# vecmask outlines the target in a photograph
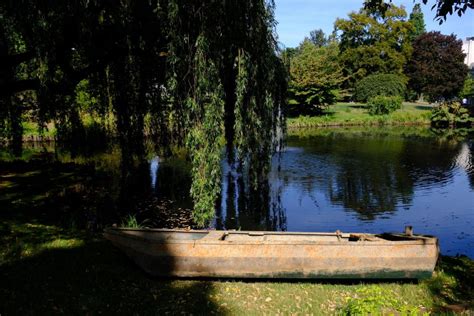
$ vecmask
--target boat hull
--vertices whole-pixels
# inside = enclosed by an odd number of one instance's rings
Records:
[[[431,238],[396,241],[377,240],[373,241],[364,240],[350,241],[346,238],[332,234],[325,235],[276,233],[239,232],[231,238],[225,238],[226,232],[205,232],[206,237],[197,239],[164,239],[150,237],[162,231],[172,235],[172,231],[164,230],[129,230],[113,229],[105,231],[105,237],[123,251],[148,273],[157,276],[236,278],[287,278],[310,279],[338,278],[343,279],[382,279],[386,278],[397,279],[405,278],[418,279],[431,277],[438,255],[438,247],[436,238]]]

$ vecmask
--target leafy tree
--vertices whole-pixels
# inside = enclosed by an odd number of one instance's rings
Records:
[[[406,79],[398,75],[392,74],[375,74],[364,78],[357,83],[355,89],[355,97],[357,101],[364,102],[373,97],[380,96],[397,96],[401,97],[404,95],[406,88]]]
[[[474,0],[436,0],[435,4],[432,7],[432,9],[436,8],[436,16],[440,23],[446,20],[447,16],[452,14],[456,12],[458,16],[462,16],[469,9],[474,9]],[[388,4],[385,0],[365,0],[364,4],[364,8],[372,12],[377,12],[383,15],[392,5],[390,0]],[[426,5],[428,2],[428,0],[421,0]]]
[[[325,47],[319,47],[308,41],[304,41],[301,45],[298,54],[291,60],[290,77],[290,87],[289,92],[290,102],[290,114],[313,113],[319,113],[328,105],[335,103],[340,85],[343,80],[342,69],[338,61],[338,48],[336,43],[332,43]]]
[[[406,21],[406,13],[404,9],[395,6],[391,6],[383,17],[379,14],[371,13],[365,10],[350,13],[348,19],[337,19],[335,23],[335,28],[341,33],[340,38],[340,59],[347,77],[346,87],[353,87],[354,83],[363,78],[369,75],[379,73],[390,73],[402,75],[404,66],[411,53],[411,46],[408,38],[413,29],[412,24]]]
[[[310,32],[310,40],[315,46],[320,47],[325,46],[328,44],[328,40],[323,30],[322,29],[318,29]]]
[[[462,88],[468,69],[464,62],[465,55],[462,51],[462,41],[457,39],[455,35],[444,35],[439,32],[430,32],[420,35],[413,43],[413,54],[406,67],[406,73],[409,78],[409,86],[415,91],[420,94],[426,94],[430,100],[434,101],[442,99],[451,99],[458,96]]]
[[[299,48],[295,48],[289,47],[288,48],[284,48],[280,53],[280,57],[286,68],[288,72],[291,66],[291,60],[298,54],[299,50]]]
[[[456,127],[460,127],[471,126],[472,121],[469,115],[469,110],[462,106],[460,102],[454,101],[450,101],[448,102],[444,102],[439,105],[433,109],[431,117],[431,123],[433,127],[439,128]]]
[[[231,161],[237,160],[241,170],[245,167],[249,185],[258,186],[266,171],[275,146],[275,135],[278,126],[282,124],[281,109],[286,99],[286,73],[283,64],[276,54],[274,1],[191,1],[169,0],[131,1],[60,1],[53,4],[47,1],[7,0],[0,3],[0,125],[7,125],[8,138],[21,146],[21,123],[23,104],[12,102],[19,92],[32,91],[37,102],[32,110],[41,124],[52,121],[56,123],[61,137],[81,128],[80,110],[86,100],[94,100],[93,108],[102,115],[113,113],[124,164],[130,164],[133,154],[143,158],[145,117],[150,116],[152,139],[159,145],[165,147],[175,144],[187,146],[192,164],[192,194],[195,205],[194,218],[199,225],[205,225],[213,215],[220,188],[220,161],[223,155],[222,147],[227,146],[227,155]],[[18,70],[21,66],[30,67],[25,76]],[[89,82],[87,89],[80,82]]]
[[[410,35],[410,40],[412,41],[416,38],[422,34],[426,32],[426,28],[424,20],[424,15],[421,9],[421,6],[418,2],[413,8],[409,18],[409,22],[411,22],[414,28],[413,32]]]

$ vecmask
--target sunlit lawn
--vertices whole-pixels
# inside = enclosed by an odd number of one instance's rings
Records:
[[[334,126],[370,125],[391,125],[430,124],[430,119],[432,106],[426,104],[404,103],[401,109],[394,112],[388,115],[380,116],[373,116],[368,113],[364,104],[354,103],[339,103],[329,107],[321,116],[302,116],[294,118],[288,118],[288,128],[299,127],[311,127]]]

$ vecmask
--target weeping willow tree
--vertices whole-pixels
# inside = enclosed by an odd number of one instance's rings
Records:
[[[275,150],[278,130],[282,123],[282,106],[285,101],[286,73],[277,53],[273,16],[274,2],[265,0],[249,1],[227,0],[188,1],[184,0],[110,1],[89,0],[53,1],[5,0],[0,3],[0,106],[0,127],[5,139],[18,147],[21,143],[21,123],[27,117],[34,117],[42,127],[53,120],[58,130],[58,139],[80,138],[85,134],[81,117],[82,105],[77,94],[86,92],[97,100],[95,115],[103,118],[113,112],[116,135],[121,145],[123,156],[142,155],[145,130],[158,146],[165,147],[175,144],[186,145],[192,165],[193,182],[191,192],[195,203],[194,216],[196,223],[201,226],[206,225],[214,215],[214,207],[220,191],[221,160],[225,157],[246,177],[249,188],[255,190],[265,181],[271,155]]]

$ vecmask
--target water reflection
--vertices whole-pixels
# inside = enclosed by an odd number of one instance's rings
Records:
[[[429,187],[442,185],[452,179],[453,162],[462,147],[462,143],[440,142],[436,138],[416,137],[402,137],[385,133],[357,133],[352,130],[335,130],[331,133],[322,135],[316,134],[304,137],[293,136],[288,139],[289,150],[283,157],[284,180],[287,186],[293,187],[295,198],[302,194],[316,195],[317,192],[324,192],[327,199],[318,202],[326,204],[340,205],[347,211],[355,212],[361,220],[375,220],[377,216],[386,216],[392,214],[399,208],[409,208],[412,204],[415,187]]]
[[[223,173],[221,197],[216,210],[216,218],[214,224],[215,228],[220,229],[266,230],[267,231],[284,231],[287,229],[286,224],[286,213],[281,201],[281,196],[282,184],[278,177],[273,177],[278,166],[273,164],[269,179],[262,184],[258,190],[254,190],[243,180],[245,179],[231,169],[227,163],[223,163]]]
[[[466,172],[469,178],[471,188],[474,190],[474,142],[472,139],[468,139],[464,145],[463,143],[463,149],[461,154],[460,155],[459,159],[457,159],[457,163],[459,167],[463,168]]]
[[[282,159],[282,178],[284,185],[282,192],[282,205],[287,211],[287,230],[306,230],[310,231],[333,230],[376,232],[383,231],[400,231],[404,225],[413,224],[419,232],[438,235],[441,239],[442,252],[450,254],[463,253],[474,255],[474,237],[470,232],[474,230],[474,196],[472,184],[472,134],[464,138],[435,136],[428,130],[409,133],[404,129],[356,130],[358,129],[311,130],[299,135],[292,135],[286,140],[289,146]]]
[[[156,187],[157,177],[157,173],[159,165],[159,157],[157,156],[150,160],[150,170],[151,184],[151,188],[154,190]]]

